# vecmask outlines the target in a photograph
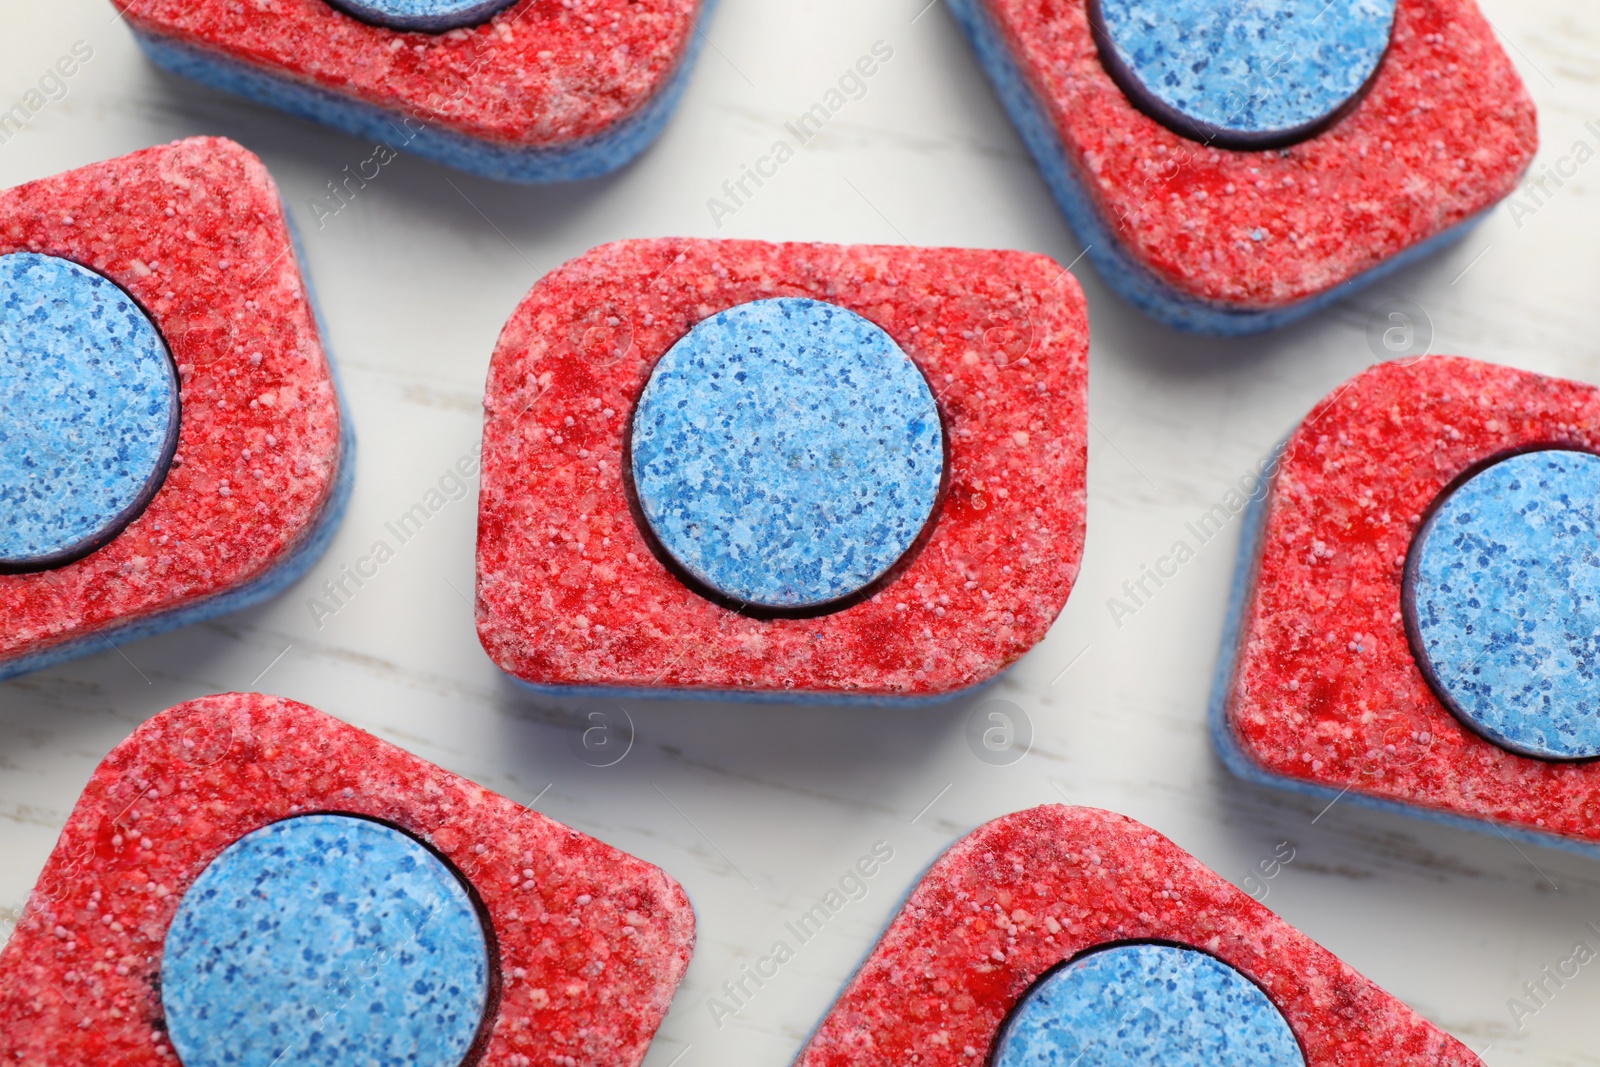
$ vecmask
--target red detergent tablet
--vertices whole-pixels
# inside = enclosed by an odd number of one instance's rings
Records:
[[[185,77],[378,142],[380,150],[335,192],[341,200],[355,194],[396,151],[408,151],[487,177],[527,183],[572,180],[610,173],[639,154],[660,134],[684,90],[700,42],[709,0],[587,0],[579,5],[542,0],[276,0],[269,4],[214,0],[113,0],[153,63]]]
[[[1300,318],[1443,246],[1514,190],[1538,147],[1534,104],[1474,0],[1258,0],[1249,4],[1178,0],[1155,4],[1132,0],[952,0],[951,7],[1085,250],[1109,285],[1142,311],[1178,328],[1233,335],[1271,329]]]
[[[517,1066],[623,1067],[640,1064],[690,960],[696,923],[683,889],[658,869],[303,705],[257,694],[228,694],[184,703],[153,718],[110,754],[90,779],[0,960],[0,1061],[27,1064],[222,1065],[315,1064],[321,1067],[361,1067],[375,1062]]]
[[[796,1061],[796,1067],[940,1066],[1061,1067],[1080,1062],[1126,1067],[1158,1063],[1168,1067],[1329,1067],[1354,1064],[1478,1065],[1478,1057],[1159,834],[1126,817],[1094,809],[1049,805],[1007,816],[982,826],[945,853],[925,875]]]
[[[240,608],[280,592],[316,561],[333,535],[350,492],[353,442],[276,187],[258,158],[230,141],[203,137],[156,148],[0,192],[0,558],[0,679]]]
[[[1087,321],[1080,287],[1049,258],[1015,252],[662,239],[609,244],[567,264],[538,283],[502,331],[487,386],[478,552],[477,616],[481,643],[501,669],[532,686],[562,691],[859,700],[944,697],[991,679],[1043,638],[1074,583],[1084,541]]]
[[[1600,654],[1600,393],[1591,386],[1464,359],[1436,357],[1410,363],[1386,363],[1361,374],[1320,403],[1285,442],[1267,492],[1252,502],[1212,702],[1213,735],[1230,768],[1244,777],[1325,797],[1350,799],[1591,852],[1600,847]]]

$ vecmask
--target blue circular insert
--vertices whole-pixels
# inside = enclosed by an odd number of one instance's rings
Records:
[[[632,474],[644,519],[666,552],[695,579],[730,600],[766,609],[812,609],[853,595],[881,577],[912,547],[935,507],[943,472],[943,434],[935,401],[919,369],[883,330],[851,311],[811,299],[781,298],[746,303],[701,321],[659,361],[640,398],[632,421]]]
[[[1415,655],[1442,701],[1470,727],[1505,749],[1550,760],[1600,757],[1600,469],[1600,458],[1581,452],[1547,450],[1516,455],[1493,464],[1453,489],[1417,533],[1408,566],[1404,606]]]
[[[1106,68],[1135,105],[1180,134],[1222,147],[1247,148],[1279,147],[1310,137],[1336,120],[1361,96],[1387,51],[1394,21],[1395,0],[1090,0],[1095,36]]]
[[[1258,986],[1230,966],[1199,950],[1158,944],[1128,943],[1089,952],[1048,975],[1027,993],[1005,1027],[992,1061],[993,1067],[1304,1067],[1304,1056],[1285,1019]]]
[[[179,388],[175,369],[159,332],[143,311],[113,282],[66,259],[31,253],[0,255],[0,572],[38,570],[67,563],[106,544],[142,511],[164,478],[176,446],[179,422]]]
[[[399,30],[439,32],[483,23],[514,0],[328,0],[332,5],[362,20]]]
[[[487,939],[473,902],[456,874],[417,840],[382,824],[350,815],[308,815],[273,823],[240,839],[217,857],[184,896],[165,941],[160,994],[172,1043],[185,1067],[267,1067],[290,1064],[318,1067],[458,1067],[473,1046],[487,1006],[490,986]]]

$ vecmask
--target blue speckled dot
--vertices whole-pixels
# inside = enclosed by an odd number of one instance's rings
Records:
[[[735,601],[767,608],[813,608],[856,593],[882,575],[911,547],[934,509],[943,472],[943,435],[934,399],[918,368],[881,329],[849,310],[811,299],[783,298],[749,302],[701,321],[660,360],[639,401],[633,420],[632,468],[643,516],[667,552],[697,580]]]
[[[1361,93],[1387,52],[1397,0],[1095,0],[1101,53],[1109,70],[1136,104],[1182,134],[1227,147],[1273,147],[1314,135]]]
[[[486,1009],[489,986],[488,946],[477,911],[458,877],[421,844],[399,831],[369,820],[340,815],[308,815],[271,824],[240,839],[212,862],[183,898],[165,942],[160,991],[171,1040],[185,1067],[377,1067],[458,1067],[472,1046]]]
[[[1284,1017],[1257,986],[1228,965],[1198,950],[1160,944],[1122,944],[1081,956],[1048,976],[1027,994],[1002,1035],[993,1061],[994,1067],[1304,1067],[1304,1056]]]
[[[1555,759],[1600,757],[1600,509],[1600,457],[1569,451],[1542,451],[1513,456],[1486,468],[1455,489],[1428,519],[1412,549],[1405,602],[1414,650],[1441,699],[1472,728],[1503,747],[1527,755]]]
[[[333,5],[362,20],[400,30],[436,32],[480,24],[513,0],[329,0]]]
[[[0,255],[0,571],[34,570],[66,563],[104,545],[141,512],[165,476],[177,439],[179,408],[177,375],[159,332],[142,310],[113,282],[68,260],[31,253]]]

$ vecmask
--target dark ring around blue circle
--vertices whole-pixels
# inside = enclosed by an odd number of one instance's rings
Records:
[[[918,365],[879,326],[840,306],[810,298],[784,297],[752,300],[732,307],[699,322],[657,362],[626,424],[624,471],[629,507],[651,551],[687,588],[723,607],[754,618],[813,618],[847,609],[892,583],[931,537],[950,472],[949,441],[936,400]],[[921,458],[930,434],[936,442],[937,473],[930,486],[925,472],[907,476],[898,492],[915,493],[915,500],[901,500],[882,514],[900,518],[914,509],[925,508],[914,531],[901,530],[890,554],[887,543],[872,543],[873,564],[858,581],[841,583],[827,595],[785,602],[764,588],[759,596],[743,596],[715,577],[727,575],[726,561],[699,557],[672,522],[658,523],[651,513],[651,503],[664,510],[673,499],[695,512],[694,499],[718,499],[722,493],[750,491],[748,483],[720,468],[727,451],[712,442],[748,414],[741,399],[745,389],[726,376],[743,367],[753,376],[769,373],[809,350],[805,373],[828,376],[858,361],[876,364],[875,369],[852,367],[878,384],[885,411],[905,416],[902,406],[918,413],[905,427],[916,427],[917,446],[904,455],[882,455],[884,462]],[[695,430],[696,441],[662,447],[657,417],[689,408],[705,414],[717,408],[716,432]],[[680,457],[714,457],[716,491],[706,498],[693,491],[676,497],[678,475],[662,463]],[[788,379],[778,378],[762,396],[790,396]],[[708,395],[684,371],[692,364],[706,375]],[[771,576],[787,574],[794,560],[770,559]],[[776,435],[803,433],[810,424],[808,415]],[[706,543],[717,542],[727,531],[712,525]],[[640,421],[648,424],[651,442],[641,446]],[[850,385],[847,395],[864,395],[860,385]],[[824,339],[844,345],[834,350]]]
[[[1012,1007],[997,1031],[985,1062],[992,1067],[1070,1067],[1087,1062],[1090,1051],[1101,1053],[1091,1061],[1098,1067],[1306,1067],[1304,1048],[1274,1000],[1253,978],[1204,949],[1181,942],[1146,938],[1109,941],[1079,952],[1041,974]],[[1158,1026],[1178,1020],[1195,1021],[1197,996],[1208,991],[1216,996],[1244,998],[1233,1006],[1245,1010],[1228,1017],[1198,1016],[1213,1025],[1207,1036],[1222,1048],[1172,1047],[1174,1033],[1159,1034],[1161,1059],[1128,1058],[1125,1037],[1129,1023],[1145,1014],[1123,1002],[1110,1006],[1109,1019],[1085,998],[1085,981],[1074,980],[1073,969],[1095,968],[1103,972],[1108,961],[1114,980],[1142,979],[1169,999],[1177,997],[1169,1012],[1147,1007]],[[1076,1048],[1064,1048],[1049,1032],[1088,1022],[1094,1035],[1082,1034]],[[1174,974],[1176,968],[1204,968],[1205,973]],[[1178,988],[1186,977],[1194,984],[1212,989]],[[1196,1060],[1174,1058],[1192,1050]],[[1119,1029],[1108,1033],[1103,1021]],[[1227,1057],[1219,1062],[1214,1056],[1220,1052]]]
[[[1582,448],[1559,442],[1533,444],[1500,453],[1472,465],[1454,478],[1427,507],[1407,550],[1402,579],[1401,601],[1403,624],[1413,659],[1437,699],[1463,727],[1497,747],[1519,756],[1554,763],[1582,763],[1600,758],[1600,744],[1577,752],[1535,743],[1524,736],[1531,728],[1518,731],[1517,726],[1529,727],[1526,722],[1500,714],[1487,721],[1480,718],[1447,683],[1441,672],[1459,664],[1436,664],[1430,652],[1419,614],[1418,594],[1424,553],[1439,521],[1463,488],[1509,462],[1549,454],[1570,454],[1600,464],[1600,456]],[[1477,659],[1487,658],[1494,649],[1483,649]]]
[[[257,827],[220,852],[185,891],[162,946],[160,993],[169,1041],[188,1067],[266,1067],[293,1052],[300,1067],[362,1067],[378,1060],[417,1067],[466,1067],[480,1059],[499,1012],[500,958],[492,922],[473,885],[447,857],[403,828],[359,813],[304,812]]]
[[[1316,137],[1347,117],[1365,99],[1383,68],[1389,49],[1385,49],[1362,84],[1338,106],[1310,120],[1275,129],[1258,131],[1233,129],[1197,118],[1162,99],[1145,81],[1124,56],[1107,21],[1103,0],[1086,0],[1089,26],[1102,66],[1130,103],[1143,114],[1183,137],[1209,147],[1245,151],[1263,151],[1288,148]]]
[[[11,253],[0,259],[24,258],[59,263],[64,267],[105,284],[143,317],[161,351],[167,373],[170,392],[170,407],[159,456],[141,489],[116,513],[104,519],[93,534],[58,550],[22,558],[0,558],[0,575],[30,573],[60,568],[93,554],[113,541],[144,512],[163,485],[171,467],[179,441],[182,421],[181,382],[171,350],[158,321],[143,305],[114,280],[69,259],[33,253]]]
[[[330,6],[363,22],[394,30],[424,33],[439,33],[480,25],[517,0],[475,0],[471,2],[457,2],[434,0],[327,0]]]

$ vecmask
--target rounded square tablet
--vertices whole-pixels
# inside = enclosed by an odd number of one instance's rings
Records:
[[[391,152],[407,151],[486,177],[519,182],[564,181],[599,176],[626,164],[659,136],[687,83],[709,7],[707,0],[587,0],[583,5],[534,0],[278,0],[267,7],[224,0],[113,0],[152,62],[174,73],[379,143]]]
[[[559,690],[817,700],[945,697],[991,679],[1040,640],[1065,603],[1078,569],[1084,533],[1087,319],[1077,282],[1054,261],[1023,253],[871,246],[792,245],[683,239],[623,242],[598,248],[543,278],[505,326],[489,372],[479,524],[477,605],[480,640],[497,665],[524,683]]]
[[[255,694],[224,694],[184,703],[151,719],[108,756],[88,783],[0,959],[0,1058],[9,1063],[120,1063],[127,1067],[295,1064],[354,1067],[376,1061],[472,1067],[631,1067],[641,1062],[690,960],[695,918],[681,887],[658,869],[299,703]]]
[[[1460,358],[1432,357],[1412,363],[1384,363],[1355,377],[1320,403],[1282,446],[1267,491],[1251,504],[1212,701],[1213,736],[1228,765],[1247,778],[1328,797],[1341,796],[1434,818],[1592,852],[1599,848],[1600,775],[1594,646],[1600,618],[1600,393],[1591,386]]]
[[[932,865],[802,1051],[795,1067],[972,1067],[1064,1067],[1076,1061],[1118,1067],[1299,1067],[1397,1063],[1473,1067],[1481,1063],[1471,1052],[1158,833],[1126,817],[1096,809],[1048,805],[1002,817],[968,834]]]
[[[324,550],[342,516],[351,486],[353,439],[275,185],[258,158],[228,140],[196,137],[0,192],[0,501],[7,530],[0,538],[0,679],[226,612],[272,596],[299,577]]]
[[[1112,287],[1142,311],[1174,327],[1218,334],[1242,334],[1279,328],[1444,245],[1514,190],[1538,147],[1533,101],[1473,0],[1370,0],[1362,3],[1280,0],[1245,5],[1202,0],[1157,4],[1131,0],[952,0],[951,7],[1092,262]]]

